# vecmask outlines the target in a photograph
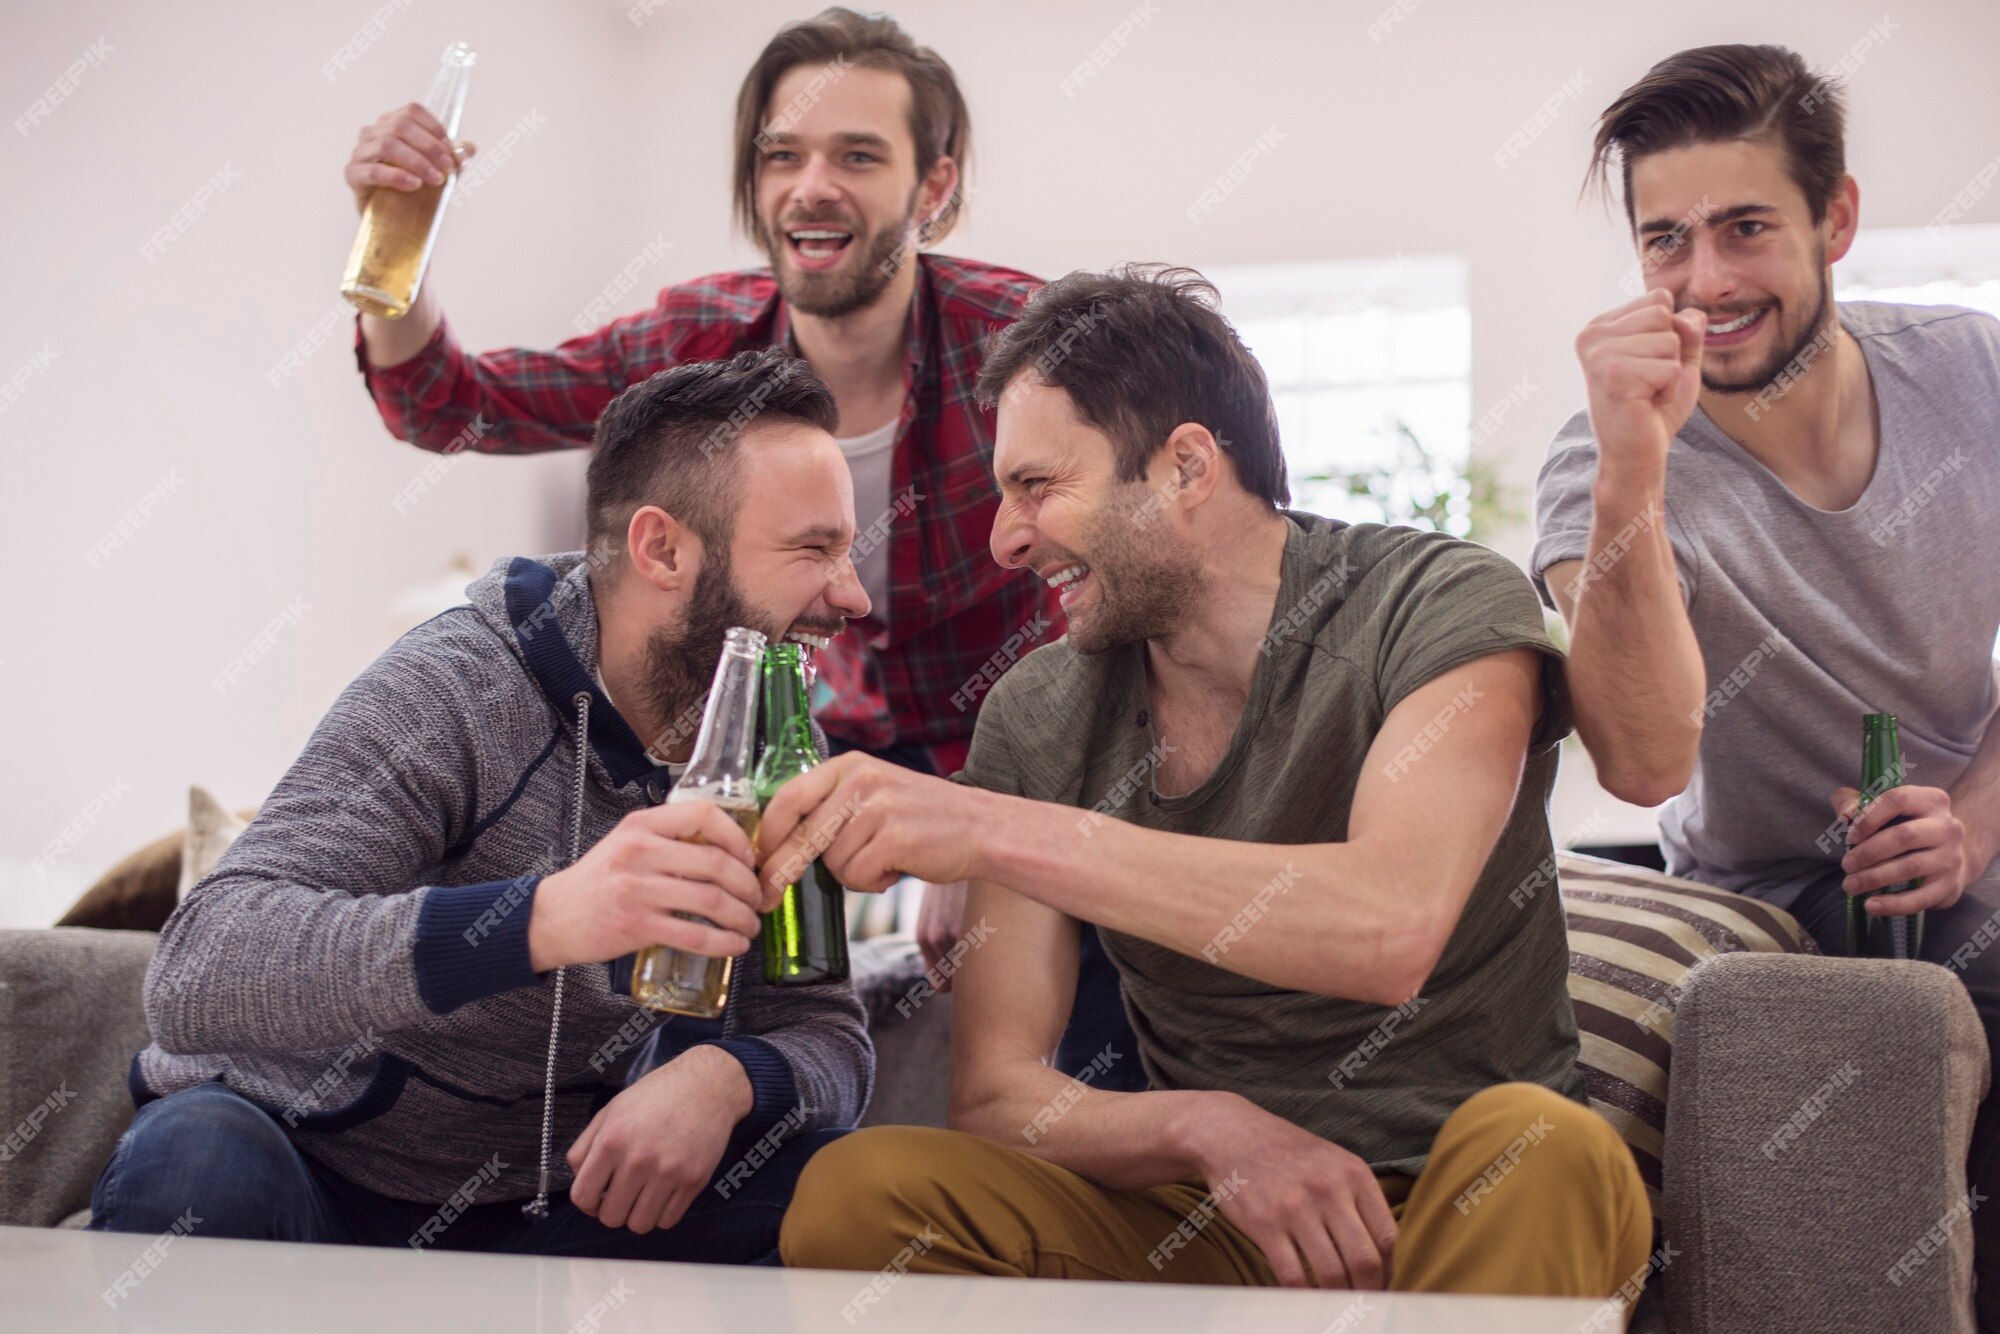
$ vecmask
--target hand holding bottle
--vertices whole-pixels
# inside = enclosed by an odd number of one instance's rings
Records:
[[[442,186],[447,175],[476,155],[476,146],[469,141],[452,141],[441,121],[420,103],[412,102],[388,112],[360,130],[354,150],[345,166],[344,179],[354,195],[357,213],[364,211],[371,193],[379,187],[411,193],[426,186]]]

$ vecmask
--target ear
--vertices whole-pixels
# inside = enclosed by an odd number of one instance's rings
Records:
[[[952,157],[941,155],[927,174],[918,192],[916,221],[920,234],[927,240],[936,234],[937,221],[961,184],[958,165]]]
[[[704,553],[701,542],[692,531],[658,506],[640,506],[631,516],[626,536],[625,563],[632,574],[662,592],[685,594],[691,593],[700,569]]]
[[[1161,476],[1161,486],[1166,486],[1170,480],[1178,486],[1178,499],[1185,508],[1191,509],[1205,502],[1214,492],[1222,477],[1222,456],[1220,444],[1206,427],[1193,423],[1183,423],[1171,433],[1162,454],[1172,473]]]
[[[1828,204],[1824,221],[1829,229],[1827,244],[1828,263],[1840,261],[1849,251],[1857,233],[1859,217],[1858,184],[1853,176],[1849,175],[1842,178]]]

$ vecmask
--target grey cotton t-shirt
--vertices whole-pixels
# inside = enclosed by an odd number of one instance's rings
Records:
[[[1285,844],[1341,842],[1369,748],[1392,709],[1420,685],[1476,658],[1524,646],[1544,654],[1544,702],[1514,810],[1419,1001],[1393,1008],[1276,987],[1229,971],[1226,948],[1211,962],[1131,936],[1104,930],[1152,1088],[1231,1090],[1387,1171],[1420,1172],[1441,1123],[1470,1096],[1492,1084],[1525,1079],[1582,1100],[1576,1023],[1566,988],[1568,957],[1545,808],[1569,714],[1560,663],[1528,582],[1513,564],[1485,548],[1439,534],[1292,514],[1271,630],[1233,739],[1211,776],[1190,794],[1153,799],[1151,769],[1156,747],[1173,743],[1150,726],[1143,644],[1082,656],[1064,638],[1031,653],[1004,675],[984,704],[963,779],[986,788],[1078,807],[1080,841],[1100,815],[1196,836]],[[1334,886],[1293,885],[1281,869],[1265,902],[1279,893],[1338,893]],[[1414,749],[1391,759],[1406,766],[1426,762]],[[1245,886],[1247,906],[1265,887]],[[1176,886],[1151,886],[1164,899]]]
[[[1910,783],[1948,788],[1968,765],[1996,708],[1994,644],[2000,625],[2000,321],[1963,308],[1840,303],[1839,319],[1864,352],[1878,406],[1880,445],[1875,474],[1855,505],[1831,512],[1804,502],[1698,409],[1670,447],[1664,513],[1682,590],[1707,673],[1704,730],[1691,784],[1660,809],[1660,831],[1669,871],[1789,907],[1809,885],[1839,881],[1844,844],[1828,801],[1836,787],[1860,785],[1862,714],[1895,713]],[[1532,569],[1544,599],[1549,565],[1586,556],[1598,454],[1587,413],[1577,413],[1556,437],[1540,475]]]

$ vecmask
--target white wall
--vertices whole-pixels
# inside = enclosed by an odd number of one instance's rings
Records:
[[[338,172],[363,121],[424,92],[439,49],[462,36],[480,51],[464,132],[488,148],[533,109],[544,121],[448,223],[432,281],[473,347],[559,342],[577,312],[658,235],[674,246],[623,304],[636,310],[660,284],[753,258],[728,232],[727,143],[734,85],[769,31],[813,4],[667,2],[635,27],[625,2],[344,1],[311,5],[79,3],[12,10],[0,46],[0,109],[11,123],[101,38],[108,46],[39,125],[0,130],[9,280],[0,330],[0,386],[27,372],[0,410],[0,532],[13,582],[0,665],[10,724],[0,784],[0,922],[46,920],[74,886],[181,818],[184,784],[199,779],[232,803],[255,802],[281,772],[333,695],[388,642],[391,601],[461,551],[477,560],[568,545],[581,458],[469,459],[402,515],[390,501],[431,460],[384,432],[355,375],[346,327],[275,388],[266,375],[329,311],[356,218]],[[1488,442],[1525,498],[1547,436],[1581,398],[1569,343],[1585,318],[1616,301],[1627,256],[1612,220],[1574,202],[1594,113],[1656,58],[1685,46],[1724,40],[1781,41],[1831,66],[1886,17],[1878,2],[1636,4],[1420,0],[1377,42],[1383,4],[1154,1],[1144,22],[1073,97],[1061,86],[1135,7],[1126,0],[1021,0],[1006,7],[906,0],[894,12],[955,64],[973,105],[980,158],[970,226],[944,247],[1045,273],[1139,258],[1214,264],[1457,251],[1471,261],[1476,412],[1525,379],[1535,393]],[[1850,151],[1869,223],[1924,224],[2000,150],[2000,6],[1933,0],[1902,6],[1853,74]],[[219,695],[210,680],[296,598],[308,608],[237,686]],[[1283,138],[1199,225],[1184,210],[1273,125]],[[140,249],[206,181],[230,167],[236,178],[155,259]],[[181,480],[135,533],[96,567],[85,553],[168,475]],[[1588,81],[1503,171],[1491,155],[1577,75]],[[368,47],[330,80],[321,70],[379,9],[389,15]],[[22,868],[69,827],[77,836],[46,875]],[[96,793],[121,779],[125,790],[78,829]],[[1965,220],[2000,221],[2000,200],[1988,197]]]

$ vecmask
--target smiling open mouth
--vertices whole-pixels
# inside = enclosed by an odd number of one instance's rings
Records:
[[[1771,307],[1759,307],[1728,320],[1708,323],[1705,339],[1710,342],[1725,341],[1734,341],[1753,330],[1770,311]]]
[[[1046,576],[1046,583],[1058,592],[1059,602],[1066,608],[1079,592],[1091,573],[1088,567],[1080,563],[1072,563],[1052,572]]]
[[[786,231],[787,240],[796,255],[809,262],[818,263],[830,260],[845,250],[853,241],[853,233],[842,229],[826,228],[800,228]]]

